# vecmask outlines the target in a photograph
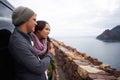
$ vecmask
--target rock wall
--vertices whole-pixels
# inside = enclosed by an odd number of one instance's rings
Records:
[[[55,47],[56,53],[56,57],[58,64],[59,65],[61,66],[63,71],[64,71],[66,75],[68,80],[119,80],[120,76],[120,71],[117,70],[112,68],[108,65],[102,63],[102,62],[95,58],[93,58],[90,56],[86,55],[86,53],[83,53],[76,50],[76,49],[66,45],[63,43],[59,41],[53,39],[52,41]]]

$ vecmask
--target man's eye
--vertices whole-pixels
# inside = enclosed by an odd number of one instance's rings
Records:
[[[35,21],[36,21],[36,19],[32,19]]]

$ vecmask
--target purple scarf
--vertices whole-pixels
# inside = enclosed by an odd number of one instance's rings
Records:
[[[39,40],[37,36],[33,33],[30,34],[34,42],[34,48],[38,55],[40,55],[44,54],[47,50],[47,39],[43,39]]]

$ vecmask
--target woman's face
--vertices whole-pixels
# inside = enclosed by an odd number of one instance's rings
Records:
[[[50,32],[50,28],[49,24],[46,24],[43,30],[41,31],[39,31],[40,37],[43,38],[47,38]]]

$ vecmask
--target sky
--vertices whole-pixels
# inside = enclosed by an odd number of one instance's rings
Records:
[[[67,37],[74,36],[78,37],[83,36],[96,36],[103,32],[106,29],[110,29],[118,25],[120,25],[120,0],[8,0],[14,7],[23,6],[28,7],[35,11],[37,15],[37,20],[44,20],[48,22],[50,24],[51,30],[50,36],[53,37]]]

